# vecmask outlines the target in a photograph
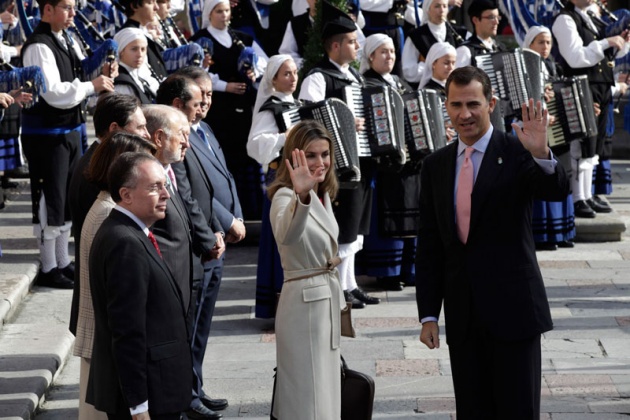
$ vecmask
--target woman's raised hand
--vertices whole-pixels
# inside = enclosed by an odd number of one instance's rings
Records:
[[[308,166],[308,163],[305,154],[303,150],[294,149],[292,152],[292,163],[287,159],[285,160],[292,182],[294,190],[300,197],[301,201],[304,202],[308,199],[310,191],[317,185],[317,177],[312,174]]]

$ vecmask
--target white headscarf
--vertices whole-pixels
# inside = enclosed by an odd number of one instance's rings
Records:
[[[456,51],[455,47],[448,43],[444,42],[439,42],[432,45],[427,55],[425,62],[425,68],[418,88],[423,88],[431,79],[433,75],[432,67],[434,62],[438,59],[448,54],[455,54],[456,56]]]
[[[273,80],[282,65],[289,60],[293,61],[293,58],[287,54],[279,54],[271,57],[268,62],[266,69],[259,85],[254,110],[254,115],[258,112],[261,106],[276,92],[273,86]]]
[[[392,38],[387,35],[377,33],[369,36],[366,38],[362,56],[361,55],[360,70],[359,68],[360,73],[364,73],[370,69],[370,55],[377,49],[382,45],[387,42],[391,43],[393,46],[393,42]]]
[[[547,27],[538,25],[536,26],[532,26],[528,29],[523,41],[522,48],[530,48],[531,45],[536,37],[542,33],[545,33],[551,36],[551,31]]]
[[[429,9],[433,1],[434,0],[424,0],[422,4],[423,17],[426,19],[422,22],[425,23],[429,21],[428,15],[429,17]]]
[[[210,17],[209,19],[210,14],[216,6],[220,3],[225,3],[230,4],[229,0],[205,0],[204,3],[202,15],[202,28],[206,28],[210,26]]]
[[[147,38],[145,32],[138,28],[128,27],[123,29],[122,29],[114,35],[114,40],[118,45],[118,51],[122,52],[128,44],[134,41],[139,40],[143,40],[147,43]]]

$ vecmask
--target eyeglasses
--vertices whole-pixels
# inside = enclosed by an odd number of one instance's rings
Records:
[[[499,15],[491,15],[489,16],[481,16],[481,19],[486,19],[492,21],[500,22],[502,19],[503,18]]]
[[[66,5],[58,5],[54,7],[56,7],[60,8],[64,10],[69,13],[72,11],[76,12],[77,10],[78,9],[74,6]]]

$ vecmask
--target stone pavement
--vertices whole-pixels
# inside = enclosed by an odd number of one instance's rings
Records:
[[[620,242],[580,243],[574,248],[538,253],[551,305],[555,329],[543,336],[542,419],[575,420],[621,419],[630,417],[630,236],[626,231]],[[66,331],[71,292],[35,287],[28,293],[29,285],[37,269],[35,243],[30,234],[29,204],[25,183],[0,216],[0,241],[5,255],[0,259],[1,315],[6,323],[0,333],[0,418],[28,418],[39,405],[37,419],[76,419],[78,400],[78,360],[71,355],[72,336]],[[383,300],[382,304],[353,312],[358,338],[342,338],[342,352],[351,368],[370,374],[376,381],[375,419],[454,419],[454,401],[448,356],[444,338],[440,350],[428,350],[418,340],[419,333],[413,287],[401,292],[372,291]],[[224,412],[224,418],[267,419],[270,406],[275,349],[272,320],[253,319],[257,246],[235,246],[228,249],[225,272],[204,369],[206,388],[213,396],[230,399],[230,406]],[[610,200],[616,211],[615,218],[630,226],[630,161],[614,161],[613,165],[615,190]],[[372,279],[360,278],[360,283],[369,291],[373,284]]]

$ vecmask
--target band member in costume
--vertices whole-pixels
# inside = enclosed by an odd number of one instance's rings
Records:
[[[475,58],[477,55],[506,50],[505,46],[495,39],[501,18],[496,2],[493,0],[474,0],[468,8],[468,15],[474,29],[474,34],[461,45],[457,49],[457,59],[456,68],[471,65],[476,65]]]
[[[146,30],[148,34],[147,26],[153,25],[158,8],[156,0],[122,0],[118,3],[123,7],[127,18],[123,28],[131,27]],[[147,37],[148,47],[147,45],[148,66],[155,78],[161,81],[168,76],[165,64],[161,54],[165,47],[155,40],[149,35]]]
[[[286,139],[287,132],[279,128],[284,126],[282,119],[282,112],[299,106],[299,102],[292,96],[296,89],[298,81],[297,65],[290,55],[280,54],[270,58],[266,71],[259,86],[247,148],[249,156],[261,164],[266,175],[265,182],[267,186],[274,181],[280,155]],[[281,291],[284,280],[276,243],[272,233],[269,217],[271,201],[265,196],[263,211],[257,273],[256,308],[256,318],[270,318],[275,316],[277,294]]]
[[[280,54],[287,54],[292,57],[298,68],[302,67],[304,53],[304,49],[308,41],[308,34],[313,25],[316,11],[316,0],[308,0],[308,8],[306,12],[292,18],[287,25],[282,42],[278,50]]]
[[[322,1],[322,20],[323,24],[322,37],[326,55],[309,73],[302,84],[299,99],[315,102],[332,97],[343,99],[343,87],[353,85],[358,87],[363,86],[363,77],[353,68],[348,65],[356,59],[359,45],[355,22],[346,14],[326,1]],[[339,255],[342,261],[339,267],[340,279],[347,301],[352,302],[352,308],[364,308],[366,303],[356,297],[358,296],[366,300],[370,298],[357,286],[354,266],[356,253],[363,247],[363,236],[369,233],[372,198],[371,183],[375,176],[376,164],[375,160],[369,157],[360,159],[361,179],[360,185],[355,189],[342,188],[333,204],[335,215],[340,228],[339,237]],[[363,130],[364,120],[357,119],[356,124],[358,130]]]
[[[466,36],[466,28],[454,28],[451,24],[447,22],[448,6],[448,0],[425,0],[422,7],[426,18],[424,24],[410,32],[405,45],[402,56],[403,70],[405,78],[410,82],[418,83],[421,81],[423,73],[425,67],[424,62],[432,45],[438,42],[446,42],[457,48],[463,43]]]
[[[611,210],[607,203],[599,197],[593,197],[591,188],[593,167],[598,163],[600,154],[604,151],[604,142],[606,135],[607,109],[613,98],[611,89],[614,84],[613,66],[615,58],[621,57],[628,53],[630,36],[629,30],[625,30],[622,34],[606,38],[603,21],[595,18],[589,7],[591,0],[569,0],[554,21],[552,31],[558,45],[559,62],[563,68],[565,76],[570,76],[587,74],[594,102],[598,105],[599,113],[597,120],[598,137],[579,143],[571,142],[571,165],[574,174],[578,174],[584,181],[578,181],[572,175],[572,185],[575,216],[593,218],[597,212],[610,212]]]
[[[574,209],[572,196],[570,193],[562,202],[552,201],[534,200],[533,206],[532,225],[537,250],[554,250],[558,247],[574,247],[572,240],[575,236]],[[528,30],[524,39],[523,46],[539,53],[542,59],[542,73],[546,83],[545,94],[545,102],[555,101],[553,88],[548,84],[561,75],[562,70],[555,62],[550,55],[552,44],[551,30],[543,26],[532,26]],[[559,161],[569,163],[570,158],[567,146],[562,146],[563,148],[554,150],[554,154]],[[574,175],[578,181],[585,178],[579,176],[579,167]],[[550,121],[550,125],[559,124],[559,121]],[[580,185],[576,187],[580,191],[585,187]],[[582,139],[576,139],[573,141],[579,143]]]
[[[364,247],[356,256],[357,273],[376,277],[379,286],[384,289],[397,291],[402,290],[405,284],[413,284],[415,280],[414,262],[415,258],[417,219],[419,188],[419,167],[416,162],[410,162],[404,169],[383,155],[377,171],[370,225],[370,233],[365,238]],[[412,88],[407,83],[391,73],[396,57],[393,40],[389,36],[382,34],[374,34],[367,37],[361,62],[360,70],[363,74],[366,86],[390,86],[399,94],[412,92]],[[371,298],[372,302],[368,298],[367,303],[380,303],[376,298]]]
[[[115,35],[114,40],[118,43],[119,49],[119,59],[120,65],[119,74],[114,81],[116,92],[138,97],[142,104],[150,104],[155,102],[156,93],[160,83],[153,76],[145,74],[141,75],[141,70],[146,66],[147,52],[147,42],[145,34],[141,29],[128,27],[121,30]]]
[[[106,91],[113,91],[113,79],[102,74],[91,81],[82,81],[81,61],[83,57],[81,50],[69,37],[65,30],[73,23],[75,0],[41,0],[37,2],[43,18],[22,48],[24,66],[37,66],[45,70],[44,74],[47,90],[33,107],[23,110],[22,127],[22,139],[25,155],[29,162],[34,231],[40,248],[41,266],[37,281],[38,285],[73,289],[74,270],[68,252],[71,221],[67,197],[70,178],[81,153],[81,135],[85,120],[82,105],[87,96]],[[105,72],[115,77],[118,67],[106,65]]]
[[[256,94],[255,85],[257,79],[263,74],[267,61],[266,55],[251,36],[239,31],[232,30],[229,26],[231,14],[230,2],[226,0],[209,0],[204,3],[203,28],[191,37],[191,41],[204,37],[210,38],[214,45],[213,63],[209,69],[212,77],[213,93],[213,106],[205,120],[211,127],[223,150],[229,169],[235,177],[239,198],[243,207],[245,219],[258,220],[262,213],[262,175],[260,167],[255,161],[247,156],[246,146]],[[258,62],[246,63],[239,68],[239,58],[246,48],[253,48]]]

